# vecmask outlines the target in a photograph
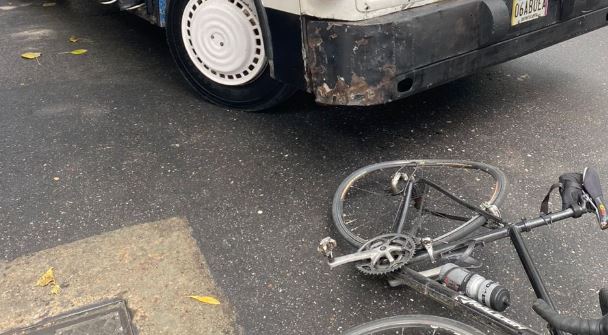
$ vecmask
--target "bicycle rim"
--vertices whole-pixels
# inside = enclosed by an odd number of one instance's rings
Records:
[[[374,236],[394,232],[389,229],[395,219],[397,199],[385,193],[390,183],[391,171],[409,170],[419,174],[442,169],[446,171],[462,173],[464,174],[450,180],[449,174],[445,174],[444,180],[431,180],[436,183],[449,188],[450,184],[459,191],[470,187],[467,177],[487,184],[481,188],[487,191],[483,198],[477,199],[478,204],[484,203],[497,206],[501,204],[506,193],[506,176],[498,168],[482,163],[457,160],[401,160],[378,163],[364,167],[354,172],[341,183],[336,192],[333,200],[332,213],[335,226],[344,239],[357,248],[361,247],[366,241]],[[431,236],[434,242],[450,242],[467,236],[484,224],[486,219],[474,212],[470,212],[465,215],[459,217],[463,219],[443,228],[447,231],[437,232],[435,236]],[[352,206],[361,212],[358,218],[353,218],[349,213],[345,212],[345,205],[353,198],[357,198],[361,207]],[[390,203],[379,205],[371,204],[365,205],[367,194],[372,200],[374,196],[386,196]],[[357,186],[368,181],[369,178],[369,184],[379,189],[372,190]],[[373,179],[380,173],[386,173],[386,178],[379,181]],[[366,235],[362,230],[369,230],[374,232]],[[455,183],[456,179],[464,186],[459,186]],[[450,204],[455,212],[458,206]],[[366,222],[373,218],[379,222]],[[359,227],[352,223],[358,220]],[[360,219],[366,215],[371,218]],[[356,197],[352,194],[359,191]]]
[[[455,320],[446,318],[428,315],[409,315],[405,316],[398,316],[381,319],[369,322],[346,331],[343,335],[400,335],[456,335],[482,335],[484,333],[475,328]]]

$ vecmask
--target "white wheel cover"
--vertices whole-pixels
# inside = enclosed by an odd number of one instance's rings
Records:
[[[241,0],[190,0],[184,10],[182,21],[182,36],[184,44],[190,58],[197,68],[208,78],[220,84],[234,86],[246,84],[256,78],[265,69],[266,59],[262,32],[256,12]]]

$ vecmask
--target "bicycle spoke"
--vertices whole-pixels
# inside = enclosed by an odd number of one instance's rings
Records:
[[[384,195],[371,191],[358,187],[352,186],[351,188],[355,189],[372,194],[379,196],[384,196]]]

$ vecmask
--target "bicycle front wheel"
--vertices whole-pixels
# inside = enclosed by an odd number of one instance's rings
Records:
[[[397,316],[377,320],[358,326],[343,333],[343,335],[387,335],[391,334],[408,335],[479,335],[483,335],[484,333],[472,327],[455,320],[441,317],[426,315],[409,315],[405,316]]]
[[[459,199],[475,205],[500,205],[506,193],[506,175],[497,168],[483,163],[457,160],[401,160],[378,163],[364,167],[354,172],[341,183],[334,196],[332,214],[335,226],[344,239],[354,246],[359,248],[373,237],[389,233],[394,233],[404,207],[404,192],[395,191],[395,175],[414,176],[415,180],[427,180],[432,182]],[[475,212],[459,204],[444,194],[422,183],[415,183],[406,218],[409,228],[417,236],[430,238],[435,242],[449,242],[465,237],[486,223],[486,219]],[[397,188],[405,188],[406,182],[402,180],[397,183]]]

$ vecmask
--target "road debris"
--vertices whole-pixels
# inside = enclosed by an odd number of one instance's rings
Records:
[[[213,297],[209,296],[189,296],[189,298],[191,298],[202,303],[213,305],[219,305],[220,303],[220,301]]]
[[[41,55],[41,53],[39,52],[28,52],[21,54],[21,57],[28,60],[37,60]]]
[[[36,281],[36,286],[42,287],[46,287],[50,285],[51,288],[50,293],[56,295],[60,293],[61,289],[61,287],[57,283],[54,274],[54,269],[55,268],[51,267]]]

